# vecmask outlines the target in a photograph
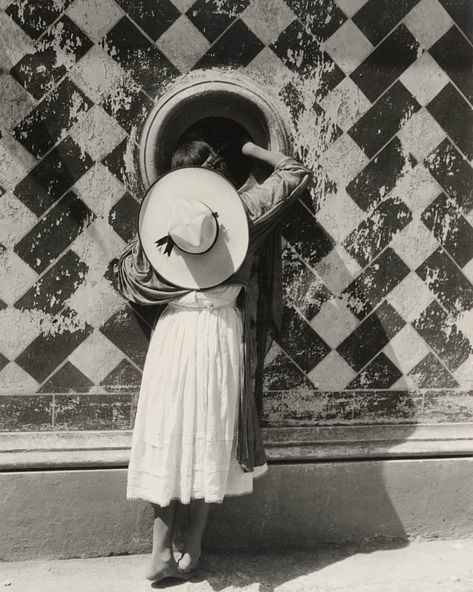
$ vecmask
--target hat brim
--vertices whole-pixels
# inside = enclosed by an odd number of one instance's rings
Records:
[[[222,174],[200,167],[185,167],[170,171],[158,179],[147,191],[140,208],[138,228],[140,238],[145,254],[151,265],[164,279],[177,286],[190,289],[204,289],[219,285],[239,269],[247,253],[249,237],[248,219],[242,202],[236,189]],[[191,197],[197,199],[205,204],[213,211],[218,213],[219,232],[216,242],[209,251],[201,254],[192,254],[181,251],[176,244],[169,255],[164,253],[164,246],[156,246],[156,241],[168,233],[168,221],[171,204],[177,199]]]

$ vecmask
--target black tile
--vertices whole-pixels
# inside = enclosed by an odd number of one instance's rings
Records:
[[[0,398],[0,431],[39,431],[52,430],[52,405],[53,397],[49,395],[20,395],[16,396],[12,395],[2,395]]]
[[[115,345],[136,364],[141,368],[143,368],[148,346],[149,329],[140,324],[138,320],[129,307],[124,307],[111,317],[100,330]]]
[[[416,162],[415,158],[411,155],[405,156],[399,139],[395,136],[362,171],[346,186],[346,190],[359,207],[365,210],[369,210],[379,204],[386,194],[390,192],[395,186],[403,170],[406,165],[414,166]]]
[[[131,240],[136,235],[138,215],[140,207],[138,203],[130,194],[126,193],[111,209],[109,215],[109,222],[112,227],[123,240],[127,242]]]
[[[292,309],[286,306],[283,309],[281,329],[277,337],[277,342],[289,355],[304,372],[308,372],[314,367],[330,352],[330,348],[317,334],[308,323],[304,320],[302,316]]]
[[[359,374],[347,385],[346,389],[388,389],[403,375],[397,366],[381,351],[371,362],[367,364]]]
[[[417,52],[419,45],[417,41],[405,26],[401,24],[368,56],[366,60],[355,69],[350,76],[363,92],[371,101],[375,101],[417,58]]]
[[[299,88],[295,85],[293,81],[289,81],[280,91],[279,94],[280,98],[284,101],[285,106],[288,108],[291,118],[294,123],[298,122],[301,115],[305,110],[305,106],[304,101]]]
[[[39,99],[47,92],[53,89],[55,85],[67,72],[93,45],[89,38],[76,26],[74,22],[64,14],[54,25],[35,45],[33,52],[25,55],[10,71],[12,75],[34,98]]]
[[[115,391],[119,390],[124,391],[133,391],[140,387],[142,375],[140,371],[127,359],[123,359],[102,381],[100,384],[105,387],[105,390],[110,391]]]
[[[473,103],[473,77],[470,75],[473,68],[473,47],[465,38],[457,28],[453,26],[430,48],[429,52],[471,103]]]
[[[462,96],[450,82],[434,97],[434,99],[426,106],[429,111],[469,160],[473,159],[473,111],[472,107]]]
[[[315,4],[313,0],[285,0],[286,4],[291,8],[298,18],[310,32],[320,40],[324,40],[332,36],[343,23],[347,20],[345,15],[333,0],[324,0]]]
[[[131,395],[127,394],[100,395],[96,394],[84,395],[54,395],[54,430],[118,430],[130,428]]]
[[[423,222],[431,231],[444,248],[457,263],[462,268],[473,256],[473,228],[460,213],[456,204],[443,193],[423,211],[421,218]]]
[[[365,268],[356,279],[353,280],[345,289],[342,294],[346,299],[347,305],[356,317],[361,320],[374,309],[383,298],[399,283],[407,276],[410,271],[409,267],[401,260],[392,248],[388,247]]]
[[[0,299],[0,311],[6,308],[7,306],[7,304]]]
[[[312,107],[313,117],[317,122],[317,142],[312,142],[308,145],[299,145],[297,158],[303,162],[313,162],[318,160],[326,151],[344,132],[333,122],[333,118],[327,116],[322,108],[316,102]],[[310,180],[306,190],[308,194],[312,188],[316,191],[320,186],[320,177],[314,174]],[[307,117],[308,112],[304,113]]]
[[[70,245],[83,229],[95,216],[84,203],[71,191],[40,220],[31,231],[22,238],[14,247],[15,252],[38,273],[42,272]]]
[[[413,323],[413,326],[432,349],[447,366],[450,371],[454,371],[466,360],[473,349],[468,339],[451,320],[449,316],[441,307],[435,299],[419,316]]]
[[[147,39],[133,23],[127,17],[123,17],[107,34],[102,41],[103,47],[118,64],[123,67],[144,90],[153,97],[157,96],[164,83],[179,73],[159,49]]]
[[[4,356],[0,353],[0,372],[9,362],[9,360]]]
[[[230,10],[222,10],[222,6],[220,0],[198,0],[187,10],[186,15],[189,19],[197,28],[210,42],[214,42],[232,23],[237,17],[249,4],[251,0],[234,0],[232,1]]]
[[[70,137],[67,137],[59,144],[24,177],[17,185],[14,190],[14,194],[32,211],[39,216],[43,213],[59,199],[94,163],[91,157],[76,144]]]
[[[442,248],[438,248],[416,269],[416,273],[421,277],[435,295],[438,301],[453,315],[457,315],[464,311],[470,311],[473,307],[473,286],[453,262],[447,254]]]
[[[452,144],[446,137],[445,140],[426,158],[425,162],[431,174],[442,187],[449,196],[453,198],[464,213],[469,213],[473,208],[473,170],[470,164]]]
[[[323,304],[330,299],[331,294],[321,281],[302,261],[291,248],[285,248],[282,253],[283,275],[283,287],[287,304],[294,307],[306,318],[310,320],[319,312]]]
[[[71,329],[69,327],[69,320],[75,318],[74,312],[64,309],[61,314],[56,316],[56,322],[58,329],[56,333],[44,333],[38,336],[16,359],[16,363],[37,380],[41,382],[47,378],[74,350],[79,345],[83,342],[92,331],[92,327],[86,324],[82,327]]]
[[[108,114],[114,118],[127,133],[131,133],[135,127],[135,129],[139,128],[153,106],[153,102],[139,87],[128,82],[123,82],[115,86],[109,94],[102,97],[101,101],[101,105]]]
[[[29,113],[27,117],[14,128],[13,132],[16,139],[26,148],[38,158],[44,155],[79,119],[81,114],[87,111],[93,104],[73,82],[66,78]]]
[[[393,236],[409,224],[412,219],[412,215],[409,209],[403,201],[398,198],[391,197],[382,201],[359,226],[355,229],[344,239],[342,244],[354,259],[363,267],[366,265],[384,249],[390,242]]]
[[[460,386],[455,379],[441,363],[433,353],[428,353],[423,359],[410,370],[408,374],[419,388],[452,388]]]
[[[369,0],[352,18],[353,21],[364,34],[369,39],[373,45],[377,45],[403,18],[420,0],[397,0],[393,3],[392,0]]]
[[[79,392],[88,391],[90,387],[94,386],[93,382],[89,379],[79,370],[67,360],[41,387],[37,392],[46,393],[56,393]]]
[[[405,324],[403,320],[389,303],[384,301],[377,309],[364,319],[362,323],[336,347],[337,351],[355,371],[360,371],[394,336]]]
[[[323,96],[345,78],[344,74],[328,54],[320,48],[320,39],[308,32],[298,20],[294,20],[280,35],[275,43],[269,46],[289,69],[305,78],[313,76],[317,68],[317,96]]]
[[[141,0],[139,3],[134,0],[116,0],[117,4],[139,25],[142,30],[150,36],[153,40],[157,40],[177,19],[180,15],[180,11],[168,0],[159,0],[159,3],[154,0]]]
[[[307,209],[298,201],[285,216],[282,223],[282,233],[299,255],[312,266],[313,266],[327,255],[332,249],[334,245],[334,241],[326,232]]]
[[[391,138],[400,129],[401,125],[417,111],[421,108],[419,104],[401,82],[397,81],[356,123],[348,132],[351,136],[370,158],[374,156]]]
[[[7,7],[5,11],[31,38],[36,39],[42,34],[71,3],[74,0],[62,0],[59,2],[43,2],[39,1],[27,2],[23,0],[16,0]]]
[[[279,352],[270,363],[265,366],[264,375],[264,391],[271,391],[277,390],[286,391],[291,391],[297,388],[304,388],[312,390],[314,388],[312,384],[305,375],[287,356],[284,352]]]
[[[88,267],[73,251],[69,251],[54,265],[15,303],[15,307],[20,310],[36,310],[41,311],[47,314],[55,314],[59,312],[64,305],[66,300],[74,293],[82,282],[87,271]]]
[[[440,0],[441,3],[446,10],[457,25],[469,39],[473,45],[473,12],[471,2],[471,0]]]
[[[247,26],[240,20],[236,20],[214,44],[209,49],[193,68],[195,69],[231,66],[246,67],[264,47],[264,45],[257,36],[253,34]]]
[[[107,168],[126,188],[132,195],[140,199],[145,195],[145,189],[141,181],[140,175],[136,174],[139,169],[139,154],[138,150],[133,144],[129,138],[124,138],[124,140],[119,144],[101,161]],[[130,148],[132,152],[133,168],[130,165]]]

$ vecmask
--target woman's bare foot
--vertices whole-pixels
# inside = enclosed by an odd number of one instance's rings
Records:
[[[151,556],[151,562],[147,573],[145,577],[149,580],[154,581],[160,581],[165,578],[170,577],[179,577],[179,572],[175,560],[171,553],[159,554],[153,554]]]
[[[180,571],[184,573],[188,573],[192,572],[196,570],[199,563],[201,552],[200,547],[196,548],[191,548],[187,547],[178,562],[178,567]]]

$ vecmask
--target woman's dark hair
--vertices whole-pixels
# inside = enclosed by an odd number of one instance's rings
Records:
[[[214,170],[228,177],[230,176],[225,162],[221,156],[205,141],[197,140],[192,140],[184,143],[177,148],[172,156],[171,167],[173,169],[180,167],[191,166],[200,166]]]

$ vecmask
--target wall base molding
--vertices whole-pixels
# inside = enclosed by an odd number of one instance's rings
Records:
[[[415,424],[300,427],[285,427],[263,428],[263,436],[269,461],[310,461],[363,459],[473,456],[473,423],[445,423],[441,424]],[[0,432],[0,470],[58,469],[63,468],[126,467],[128,463],[132,431],[122,431],[18,432]]]

